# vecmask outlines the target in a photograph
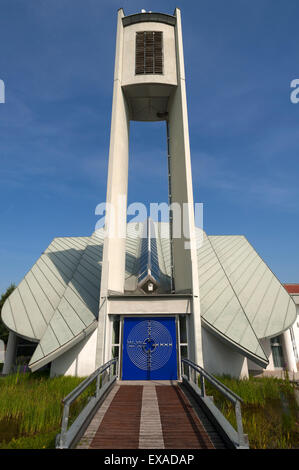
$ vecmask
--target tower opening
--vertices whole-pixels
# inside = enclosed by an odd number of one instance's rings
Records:
[[[131,121],[130,126],[130,150],[128,180],[128,208],[131,203],[140,202],[146,206],[146,214],[140,214],[140,221],[144,221],[147,217],[151,216],[155,221],[168,221],[168,215],[165,210],[163,216],[160,212],[157,219],[154,213],[150,214],[150,203],[168,203],[168,180],[167,176],[168,172],[166,132],[166,125],[164,121],[152,122],[137,122]],[[135,216],[128,213],[128,222]]]

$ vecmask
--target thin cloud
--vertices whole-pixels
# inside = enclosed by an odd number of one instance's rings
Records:
[[[281,210],[295,212],[299,212],[298,202],[299,198],[299,189],[297,185],[293,184],[288,184],[288,181],[283,181],[283,176],[272,174],[267,176],[256,176],[248,175],[244,172],[225,167],[229,160],[226,158],[222,159],[202,153],[195,156],[193,166],[193,177],[195,189],[198,188],[199,192],[201,187],[215,189],[222,192],[221,199],[225,193],[230,194],[239,195],[235,200],[237,204],[242,204],[245,200],[250,202],[255,205],[256,204],[267,206],[274,206]]]

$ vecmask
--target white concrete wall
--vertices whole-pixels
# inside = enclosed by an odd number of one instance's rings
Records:
[[[143,84],[150,83],[169,85],[179,84],[169,103],[169,129],[170,133],[171,173],[173,202],[177,202],[182,207],[183,203],[190,203],[185,214],[184,229],[187,225],[187,237],[177,238],[174,243],[174,264],[175,288],[177,292],[188,290],[193,293],[191,317],[189,321],[189,339],[191,357],[197,364],[202,364],[201,332],[200,304],[199,302],[197,257],[195,231],[191,166],[185,80],[182,36],[180,12],[177,8],[175,13],[177,18],[176,27],[159,23],[142,23],[124,27],[122,23],[123,11],[119,9],[118,16],[113,101],[110,144],[107,195],[107,202],[118,208],[120,195],[127,197],[129,129],[129,111],[130,105],[124,95],[122,88],[128,85],[136,85],[136,89]],[[98,335],[96,367],[100,365],[110,358],[111,350],[109,346],[110,324],[107,318],[108,312],[106,298],[108,290],[122,292],[124,288],[125,246],[125,239],[116,238],[105,239],[104,244]],[[135,37],[136,31],[151,30],[163,31],[164,65],[164,75],[135,76]],[[106,222],[108,227],[110,223],[110,215],[107,211]],[[125,223],[126,213],[120,222]],[[190,246],[186,249],[185,240]]]
[[[104,238],[103,264],[101,290],[102,296],[107,289],[115,291],[123,292],[124,288],[125,266],[126,224],[126,214],[128,183],[129,136],[129,112],[127,103],[121,86],[122,72],[123,29],[122,22],[123,11],[119,10],[118,17],[114,81],[111,124],[107,192],[106,201],[108,205],[106,210],[105,227],[109,236]]]
[[[119,292],[124,292],[125,269],[126,228],[127,208],[128,174],[129,144],[129,109],[121,85],[122,75],[123,43],[123,31],[122,18],[124,14],[122,8],[118,13],[115,63],[113,97],[110,140],[107,191],[106,203],[110,204],[106,207],[105,229],[109,235],[105,237],[104,242],[100,299],[100,303],[98,321],[96,359],[95,367],[99,367],[109,359],[111,354],[105,345],[105,339],[108,333],[106,329],[107,317],[107,306],[105,301],[108,290]],[[114,225],[114,235],[110,230]]]
[[[248,359],[248,367],[249,371],[258,371],[261,373],[266,370],[269,371],[277,370],[274,366],[272,352],[271,347],[270,340],[265,338],[260,340],[261,345],[269,361],[269,363],[266,369],[263,368],[252,361]]]
[[[229,375],[236,378],[248,378],[248,373],[247,358],[235,351],[230,347],[221,341],[215,336],[204,328],[202,328],[202,336],[203,358],[204,368],[210,373],[214,375]]]
[[[171,185],[171,196],[172,202],[181,206],[181,237],[175,236],[173,241],[174,259],[174,267],[175,287],[177,292],[183,291],[187,289],[191,289],[196,293],[198,282],[197,255],[195,240],[196,240],[195,233],[194,208],[190,147],[186,91],[182,36],[180,15],[177,9],[177,26],[175,31],[178,74],[178,84],[169,101],[168,112],[169,110],[169,134]],[[191,243],[190,249],[186,249],[186,241]],[[183,219],[183,204],[185,204],[185,211]]]
[[[177,293],[189,290],[193,293],[193,305],[192,312],[189,322],[189,350],[190,356],[197,364],[202,365],[202,350],[200,305],[198,279],[198,272],[194,212],[194,208],[192,178],[188,119],[184,64],[183,45],[180,10],[176,9],[177,24],[175,30],[175,37],[178,85],[170,98],[168,108],[170,164],[171,182],[171,202],[177,204],[181,207],[181,226],[181,237],[174,236],[173,243],[174,282]]]
[[[292,330],[295,342],[297,352],[297,356],[299,356],[299,317],[298,315],[297,320],[291,328],[292,328]],[[297,367],[298,369],[299,363],[299,358],[297,357],[296,356]]]
[[[297,370],[294,352],[291,341],[290,330],[287,330],[279,336],[281,345],[282,346],[283,362],[286,368],[290,372],[297,372]],[[248,360],[248,369],[251,371],[259,371],[261,374],[263,371],[268,372],[272,372],[276,371],[283,370],[283,368],[279,368],[274,366],[273,356],[271,346],[271,340],[268,338],[262,338],[260,342],[264,350],[269,361],[268,367],[264,368],[260,367],[252,361]]]
[[[97,329],[85,339],[53,361],[51,364],[50,376],[53,377],[59,375],[69,375],[82,377],[89,376],[95,369],[96,348],[97,338]]]
[[[299,354],[299,294],[297,295],[292,295],[292,297],[297,307],[297,318],[291,328],[293,333],[296,345],[298,356]],[[299,360],[297,360],[297,369],[299,365]]]
[[[292,342],[290,329],[282,333],[281,338],[284,360],[286,369],[291,372],[296,373],[297,369],[294,351],[293,344]]]
[[[0,340],[0,364],[5,362],[5,353],[6,349],[5,344],[3,340]]]
[[[175,46],[174,27],[163,23],[149,22],[132,24],[124,28],[123,60],[122,73],[122,85],[125,86],[135,84],[152,83],[156,83],[176,85],[177,81]],[[135,60],[136,32],[139,31],[159,31],[163,32],[163,74],[157,74],[135,75]]]
[[[10,331],[8,339],[7,347],[5,357],[5,359],[2,372],[3,374],[7,374],[11,373],[16,359],[17,338],[17,336],[14,332]]]

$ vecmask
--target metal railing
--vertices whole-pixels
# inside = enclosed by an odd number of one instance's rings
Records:
[[[75,440],[83,426],[85,425],[87,420],[91,415],[96,406],[115,381],[117,377],[116,371],[116,367],[118,359],[116,358],[109,361],[100,367],[83,381],[62,400],[63,405],[64,405],[62,418],[61,431],[56,437],[56,448],[62,449],[69,448]],[[87,404],[79,414],[69,428],[68,427],[70,407],[73,402],[79,397],[94,380],[96,380],[96,386],[95,395],[91,396]]]
[[[204,401],[217,424],[228,438],[234,443],[237,448],[249,448],[247,435],[244,434],[243,427],[241,409],[242,398],[233,392],[227,387],[213,376],[189,359],[182,358],[181,363],[182,377],[191,387],[196,394]],[[210,397],[206,396],[205,380],[207,380],[229,400],[234,406],[237,428],[237,432],[232,426],[214,404]],[[187,368],[187,376],[185,373]],[[198,385],[200,382],[200,388]]]

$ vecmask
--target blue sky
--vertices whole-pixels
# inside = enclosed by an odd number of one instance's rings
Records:
[[[96,205],[105,200],[111,112],[117,8],[123,7],[126,15],[145,9],[173,14],[175,6],[181,7],[182,17],[194,193],[195,202],[204,202],[204,227],[208,234],[244,234],[282,282],[299,282],[299,251],[298,244],[299,222],[299,103],[295,105],[290,102],[290,81],[299,77],[298,30],[299,4],[297,0],[203,0],[174,2],[170,1],[28,0],[0,0],[0,77],[6,84],[6,104],[0,104],[0,293],[12,282],[18,283],[55,236],[87,236],[93,232],[97,217],[94,213]],[[167,201],[166,148],[164,124],[131,123],[129,202]]]

